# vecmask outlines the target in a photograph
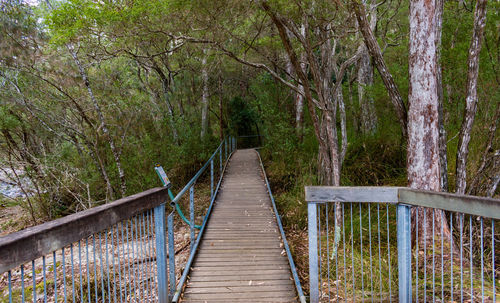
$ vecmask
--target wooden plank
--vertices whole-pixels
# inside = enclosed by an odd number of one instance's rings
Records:
[[[186,287],[194,288],[198,287],[202,288],[217,287],[234,287],[252,285],[262,286],[281,285],[290,285],[294,283],[290,279],[285,280],[254,280],[232,281],[216,281],[200,282],[196,282],[190,281]]]
[[[500,220],[500,199],[488,198],[437,192],[418,190],[403,188],[399,188],[399,202],[416,206],[428,207],[468,214],[499,220]]]
[[[237,298],[206,300],[194,300],[187,297],[188,298],[182,300],[182,302],[199,303],[220,303],[218,302],[225,303],[229,302],[242,303],[255,303],[256,301],[252,299],[235,299]],[[287,297],[282,297],[278,298],[259,298],[258,302],[264,303],[265,302],[281,303],[285,302],[297,302],[297,298]]]
[[[0,273],[1,273],[32,260],[43,256],[68,245],[105,229],[121,221],[132,217],[165,202],[168,196],[167,188],[162,187],[152,189],[117,200],[111,203],[99,206],[39,225],[32,227],[23,230],[0,238]]]
[[[269,292],[267,291],[278,292],[284,291],[287,292],[293,292],[295,287],[291,284],[276,285],[272,285],[268,286],[260,285],[254,283],[253,285],[245,286],[234,286],[212,287],[205,288],[199,287],[189,287],[185,290],[184,294],[214,294],[221,293],[219,294],[230,293],[243,293],[247,292],[251,293],[256,292]]]
[[[398,193],[399,187],[348,187],[326,186],[305,186],[305,200],[308,202],[375,202],[398,203]]]
[[[229,298],[233,299],[248,298],[256,299],[263,298],[278,298],[283,296],[282,292],[270,291],[256,291],[252,292],[236,292],[228,293],[202,294],[194,293],[186,294],[185,298],[206,300],[219,299]]]
[[[289,273],[285,274],[277,274],[262,276],[261,274],[247,275],[237,275],[215,276],[203,276],[193,275],[190,277],[190,281],[195,282],[202,281],[200,282],[215,281],[221,282],[224,281],[238,281],[261,280],[284,280],[291,281],[290,274]]]

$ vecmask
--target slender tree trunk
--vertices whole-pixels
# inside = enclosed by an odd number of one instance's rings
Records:
[[[360,49],[361,56],[358,62],[358,72],[357,76],[358,84],[358,101],[360,106],[361,118],[361,129],[364,134],[372,134],[375,132],[377,123],[377,117],[373,98],[366,94],[366,88],[373,86],[373,67],[370,61],[370,55],[366,44],[361,44]],[[370,11],[370,28],[372,32],[375,32],[377,21],[377,14],[374,1],[372,0]]]
[[[441,49],[442,23],[442,19],[444,4],[444,0],[436,0],[436,9],[435,13],[436,17],[435,43],[436,47],[436,59],[437,65],[436,74],[438,103],[439,125],[439,146],[440,168],[440,183],[441,191],[448,192],[448,175],[447,152],[447,136],[444,124],[443,86],[442,79],[442,71],[440,62],[441,54],[440,47]]]
[[[466,170],[470,137],[477,109],[478,96],[477,95],[477,86],[479,66],[479,57],[481,49],[483,34],[486,21],[486,8],[487,0],[478,0],[474,12],[474,23],[473,34],[469,48],[467,81],[466,94],[466,106],[460,132],[456,162],[456,192],[460,194],[464,194],[466,189],[466,184],[467,174]]]
[[[401,128],[403,136],[406,138],[408,137],[407,128],[408,120],[406,108],[401,95],[384,61],[381,50],[370,27],[370,25],[367,19],[365,9],[363,4],[356,1],[351,1],[355,13],[358,21],[359,28],[364,38],[365,44],[370,54],[374,60],[374,63],[378,70],[385,85],[391,100],[395,108]]]
[[[202,78],[202,87],[203,85],[202,92],[202,106],[201,127],[201,139],[204,139],[208,129],[208,109],[209,105],[208,94],[208,81],[207,58],[207,52],[208,51],[204,50],[204,56],[202,59],[202,72],[201,70]]]

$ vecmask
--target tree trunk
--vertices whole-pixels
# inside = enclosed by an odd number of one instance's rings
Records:
[[[202,59],[202,72],[201,70],[202,78],[202,103],[201,130],[201,137],[202,141],[204,139],[208,129],[208,108],[209,104],[208,95],[208,82],[207,59],[207,53],[205,49],[204,52],[204,56]]]
[[[436,74],[438,103],[439,125],[439,146],[440,168],[440,183],[441,191],[448,192],[448,176],[447,153],[447,136],[444,124],[443,86],[442,81],[442,73],[440,61],[441,55],[440,49],[441,47],[442,25],[442,17],[444,5],[444,0],[436,0],[436,13],[435,11],[436,19],[435,41],[436,53],[436,63],[437,61]]]
[[[440,180],[439,133],[439,106],[437,81],[436,38],[436,25],[435,2],[423,0],[411,0],[410,5],[410,35],[409,58],[409,77],[410,81],[409,92],[408,135],[407,163],[409,188],[437,191],[441,191]],[[443,236],[449,235],[449,230],[446,223],[446,219],[442,211],[427,211],[419,207],[412,209],[412,229],[422,235],[432,227],[431,223],[443,227]],[[430,243],[431,234],[426,232],[425,236],[420,237],[416,242]],[[423,223],[416,225],[417,220]],[[426,260],[421,264],[426,264]]]
[[[370,63],[370,57],[367,49],[365,45],[361,45],[362,51],[361,57],[358,63],[358,73],[357,77],[358,87],[358,100],[360,108],[361,114],[361,130],[363,134],[373,134],[376,129],[377,117],[374,105],[374,101],[372,97],[366,94],[365,88],[369,87],[373,85],[373,71],[372,67]]]
[[[374,60],[375,65],[380,74],[392,102],[395,108],[402,131],[403,137],[408,138],[407,128],[408,118],[405,103],[404,105],[403,99],[384,61],[381,50],[370,27],[370,25],[366,17],[365,9],[363,4],[356,1],[351,1],[355,13],[358,21],[359,28],[364,38],[365,44],[370,54]]]
[[[358,86],[358,101],[360,106],[361,116],[361,130],[363,134],[372,134],[375,132],[377,123],[377,117],[373,98],[367,95],[365,89],[371,87],[373,84],[373,67],[370,61],[370,54],[365,44],[361,44],[360,47],[361,56],[358,62],[358,72],[357,76]],[[374,1],[372,0],[370,11],[370,28],[372,32],[375,32],[377,21],[377,14]]]
[[[477,109],[477,104],[478,100],[477,93],[477,85],[479,66],[479,57],[481,49],[482,40],[486,19],[486,8],[487,0],[478,0],[474,12],[474,23],[473,34],[469,49],[466,94],[466,106],[460,132],[456,162],[456,192],[460,194],[464,194],[466,189],[466,181],[467,175],[466,170],[469,145],[471,133]]]

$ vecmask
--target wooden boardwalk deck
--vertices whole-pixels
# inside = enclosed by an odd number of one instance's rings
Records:
[[[256,150],[236,150],[230,161],[210,219],[192,269],[182,302],[297,302],[296,293],[287,257],[285,253],[267,189],[265,184]]]

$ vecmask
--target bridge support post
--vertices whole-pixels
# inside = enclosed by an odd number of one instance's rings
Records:
[[[397,238],[398,260],[399,302],[404,303],[411,302],[412,298],[411,271],[411,225],[410,206],[402,204],[397,204]]]
[[[214,193],[214,165],[213,160],[211,160],[210,165],[210,170],[211,186],[211,194],[210,196],[212,200]]]
[[[167,251],[165,239],[166,239],[165,226],[165,203],[154,208],[155,237],[156,253],[157,269],[158,291],[158,298],[160,303],[168,303],[168,292],[167,269]]]
[[[195,242],[195,221],[194,198],[194,184],[190,189],[190,251],[192,252]]]
[[[168,248],[169,270],[169,279],[170,289],[169,296],[171,300],[176,290],[176,286],[175,265],[175,257],[174,234],[174,217],[175,211],[173,211],[167,216],[168,239]]]
[[[308,227],[309,249],[309,267],[310,289],[310,303],[319,303],[319,296],[318,255],[318,243],[317,236],[318,238],[317,219],[317,205],[314,203],[308,203]]]

